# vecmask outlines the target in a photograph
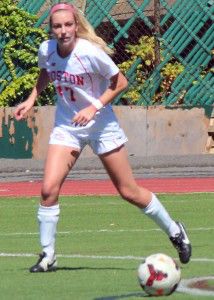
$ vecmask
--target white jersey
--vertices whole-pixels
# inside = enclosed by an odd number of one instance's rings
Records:
[[[94,44],[84,39],[78,38],[76,45],[70,55],[64,58],[60,57],[57,52],[57,41],[53,39],[53,40],[44,41],[40,46],[38,56],[39,54],[39,67],[47,70],[50,80],[55,86],[57,94],[55,126],[62,125],[67,125],[72,126],[71,121],[76,113],[82,109],[88,106],[101,96],[108,87],[110,82],[109,79],[118,73],[119,69],[108,55],[104,51]],[[107,124],[117,121],[110,104],[108,104],[95,114],[94,119],[89,122],[86,128],[95,127],[98,129],[99,127],[103,128]],[[77,126],[72,129],[76,130],[81,130],[81,127]]]

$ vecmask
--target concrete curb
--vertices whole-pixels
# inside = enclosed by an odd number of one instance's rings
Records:
[[[187,177],[214,177],[214,155],[210,154],[205,154],[201,155],[169,156],[162,156],[140,157],[130,156],[129,158],[135,177],[140,178]],[[17,181],[28,181],[41,180],[43,176],[43,170],[44,162],[43,160],[29,159],[0,159],[0,182]],[[68,176],[68,178],[85,180],[90,179],[106,179],[108,176],[99,159],[95,155],[94,157],[88,158],[80,157],[73,169]]]

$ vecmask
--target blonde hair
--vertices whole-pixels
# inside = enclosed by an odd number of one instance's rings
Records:
[[[86,18],[83,14],[77,7],[70,3],[63,2],[63,3],[72,7],[72,11],[74,15],[74,17],[78,27],[77,30],[76,35],[77,37],[85,39],[95,44],[108,54],[111,55],[114,53],[114,50],[109,47],[108,46],[106,42],[100,37],[97,35],[93,27]],[[51,26],[51,14],[50,16],[50,28]],[[51,10],[53,10],[54,7],[58,5],[54,5]]]

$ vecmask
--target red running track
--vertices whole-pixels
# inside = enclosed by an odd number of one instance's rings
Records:
[[[214,178],[161,178],[156,179],[137,179],[138,184],[156,193],[182,193],[205,192],[214,192]],[[116,190],[110,180],[66,180],[63,186],[60,194],[63,195],[116,195],[118,194]],[[39,196],[41,187],[41,181],[35,181],[33,182],[10,182],[0,183],[0,197],[16,197],[35,196]]]

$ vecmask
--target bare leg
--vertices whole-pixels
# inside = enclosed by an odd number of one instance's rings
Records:
[[[79,152],[76,150],[66,146],[56,145],[49,145],[45,166],[43,183],[41,193],[41,206],[52,206],[58,203],[58,198],[61,187],[65,179],[69,172],[72,168],[76,161],[79,156]]]
[[[121,197],[135,205],[139,207],[139,208],[143,208],[147,207],[150,202],[152,198],[152,193],[148,190],[142,187],[138,186],[135,180],[133,175],[132,170],[128,161],[127,154],[124,146],[105,154],[99,156],[111,179],[121,196]]]
[[[170,216],[166,210],[155,195],[146,189],[138,186],[133,176],[131,168],[129,164],[126,152],[123,146],[115,150],[100,156],[100,158],[112,181],[120,194],[126,200],[140,208],[142,212],[143,212],[148,216],[169,236],[172,243],[177,250],[179,255],[180,261],[183,263],[188,263],[190,259],[191,255],[191,245],[188,239],[184,226],[179,222],[175,222]]]
[[[62,185],[66,177],[76,161],[79,155],[79,152],[69,147],[57,145],[49,145],[45,167],[44,178],[41,193],[41,198],[40,205],[38,211],[38,216],[40,236],[40,241],[42,248],[42,252],[41,256],[39,260],[35,265],[30,268],[30,272],[40,272],[49,271],[56,267],[55,248],[55,238],[57,229],[57,225],[59,218],[60,211],[58,201],[59,192]]]
[[[161,227],[169,236],[174,235],[180,231],[177,225],[171,218],[168,213],[162,205],[155,195],[148,190],[142,187],[138,186],[134,178],[130,165],[128,161],[127,154],[124,146],[123,146],[115,150],[100,156],[100,158],[112,181],[120,194],[122,198],[137,206],[147,215]]]

